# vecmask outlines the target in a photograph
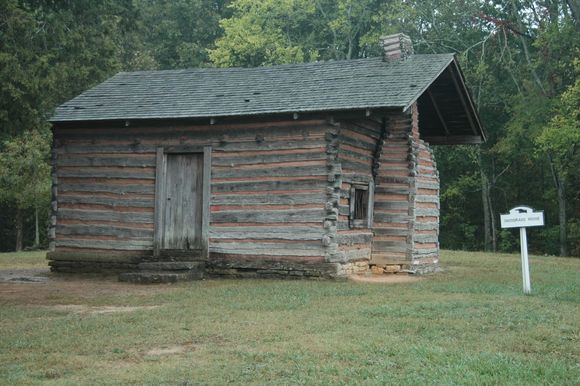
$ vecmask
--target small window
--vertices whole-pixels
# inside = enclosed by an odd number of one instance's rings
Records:
[[[369,185],[352,185],[350,195],[350,228],[370,228],[372,223],[373,190],[373,186],[371,182]]]
[[[359,189],[355,188],[354,191],[354,207],[353,220],[363,220],[367,218],[368,212],[368,190]]]

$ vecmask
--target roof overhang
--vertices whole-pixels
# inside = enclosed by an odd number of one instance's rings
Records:
[[[413,102],[417,102],[419,110],[419,129],[423,140],[435,145],[479,144],[486,141],[486,133],[465,82],[463,74],[455,58],[445,68]]]

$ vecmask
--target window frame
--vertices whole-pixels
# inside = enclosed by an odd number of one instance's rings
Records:
[[[350,192],[349,205],[349,229],[355,229],[360,228],[367,229],[372,227],[373,220],[374,206],[374,184],[371,180],[368,184],[354,183],[351,184]],[[368,191],[368,197],[367,202],[366,215],[364,219],[355,219],[356,207],[356,198],[355,200],[357,190]]]

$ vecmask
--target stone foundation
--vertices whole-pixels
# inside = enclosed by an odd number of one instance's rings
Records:
[[[282,261],[240,261],[217,259],[208,261],[203,268],[185,266],[194,263],[158,262],[120,262],[68,261],[58,260],[48,261],[52,272],[65,273],[119,275],[120,281],[124,281],[144,284],[161,283],[168,283],[180,281],[197,280],[205,278],[251,278],[278,279],[342,279],[352,275],[369,274],[391,274],[402,273],[426,274],[436,271],[436,265],[429,261],[422,264],[369,264],[368,260],[353,261],[345,263],[297,263]],[[184,265],[178,267],[174,264]]]
[[[340,263],[296,263],[285,261],[247,261],[216,259],[210,259],[205,273],[210,277],[252,278],[298,279],[304,278],[311,279],[334,279],[343,276]]]
[[[101,261],[97,262],[93,261],[78,261],[50,260],[48,263],[52,272],[65,273],[76,273],[109,274],[119,274],[119,273],[137,269],[138,265],[136,262],[115,262]]]
[[[367,260],[360,261],[350,262],[345,264],[341,264],[339,268],[339,275],[344,277],[352,275],[363,274],[370,272],[369,268],[369,264]]]

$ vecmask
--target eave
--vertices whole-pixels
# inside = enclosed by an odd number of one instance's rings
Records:
[[[480,144],[486,142],[486,132],[481,122],[470,93],[466,85],[464,77],[455,57],[449,64],[429,85],[416,99],[419,109],[419,125],[422,138],[429,143],[439,145]]]

